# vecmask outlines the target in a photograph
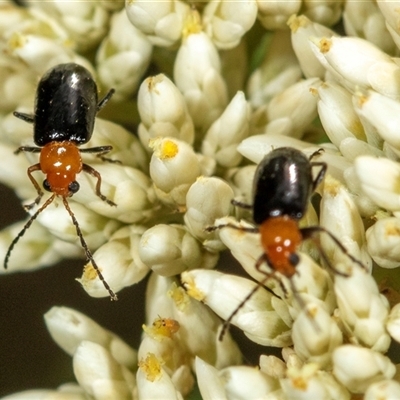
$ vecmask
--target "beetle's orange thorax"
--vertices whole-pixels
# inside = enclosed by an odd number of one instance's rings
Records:
[[[58,142],[54,141],[45,145],[42,149],[40,155],[40,166],[43,173],[46,174],[46,178],[52,192],[61,196],[69,196],[70,194],[69,185],[76,180],[76,175],[82,171],[82,159],[78,147],[72,142],[66,141]]]

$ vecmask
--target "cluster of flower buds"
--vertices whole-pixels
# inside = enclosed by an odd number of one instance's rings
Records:
[[[182,399],[198,391],[203,399],[349,399],[363,396],[367,400],[400,398],[400,383],[392,350],[400,341],[400,278],[397,269],[400,265],[400,83],[398,3],[391,1],[265,1],[257,0],[200,2],[128,0],[124,1],[22,1],[23,7],[9,0],[0,3],[0,182],[14,189],[24,205],[32,203],[38,194],[25,172],[38,162],[38,153],[12,154],[20,146],[33,146],[32,126],[14,117],[12,112],[33,113],[37,80],[50,68],[63,63],[78,63],[90,71],[102,95],[114,87],[115,93],[96,122],[92,138],[79,149],[112,145],[107,161],[86,152],[83,157],[101,176],[101,193],[117,206],[113,208],[97,195],[92,174],[79,173],[80,191],[67,199],[95,261],[87,263],[78,281],[91,297],[107,297],[148,277],[142,338],[137,350],[80,312],[64,307],[54,307],[45,314],[45,323],[54,341],[71,356],[76,383],[49,390],[37,390],[12,394],[7,399]],[[284,146],[300,151],[318,168],[328,167],[324,179],[310,178],[311,190],[317,192],[298,224],[301,234],[316,226],[320,234],[314,243],[304,234],[296,251],[295,273],[285,273],[264,261],[269,260],[251,211],[235,205],[252,204],[256,166],[268,153]],[[38,204],[29,211],[34,221],[13,250],[5,273],[35,270],[81,254],[75,223],[56,200],[37,216]],[[248,355],[240,350],[228,328],[235,325],[248,339],[264,347],[257,369],[243,364]],[[2,257],[25,224],[18,222],[0,231],[0,253]],[[243,276],[231,275],[233,263],[239,263]],[[270,347],[281,348],[281,355],[271,355]],[[231,256],[218,258],[222,250]]]

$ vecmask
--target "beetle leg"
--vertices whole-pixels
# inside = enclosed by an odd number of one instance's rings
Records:
[[[29,210],[39,203],[44,193],[43,192],[40,186],[34,177],[33,178],[32,172],[41,170],[40,162],[31,166],[27,169],[27,173],[29,178],[36,190],[38,195],[32,204],[24,205],[24,210]]]
[[[232,205],[245,209],[252,209],[253,207],[254,206],[240,201],[238,201],[234,199],[232,199],[231,202]]]
[[[311,162],[310,164],[312,168],[315,167],[319,167],[321,168],[316,177],[312,182],[312,192],[314,192],[317,187],[322,181],[326,173],[327,169],[327,164],[324,162]]]
[[[80,149],[81,154],[82,153],[97,153],[96,156],[97,157],[106,162],[122,164],[119,160],[114,160],[103,156],[103,155],[108,153],[109,152],[113,149],[113,147],[109,145],[105,146],[101,146],[89,148],[86,148]]]
[[[257,233],[259,232],[258,228],[242,227],[230,223],[226,224],[213,226],[209,226],[205,228],[205,231],[210,232],[217,231],[215,230],[221,229],[227,227],[242,231],[252,233]]]
[[[104,98],[100,100],[97,106],[97,112],[101,110],[111,98],[115,91],[114,89],[110,89],[108,93],[106,94]]]
[[[34,115],[30,114],[23,113],[15,111],[14,110],[13,115],[16,117],[26,122],[30,123],[34,123],[35,120]]]
[[[93,176],[97,179],[95,190],[96,195],[99,197],[108,204],[112,206],[116,206],[116,204],[110,200],[105,196],[101,193],[101,176],[99,172],[90,166],[86,164],[83,164],[83,170],[87,173]]]
[[[21,152],[40,153],[42,149],[40,147],[26,146],[22,146],[18,148],[14,151],[14,154],[19,154]]]

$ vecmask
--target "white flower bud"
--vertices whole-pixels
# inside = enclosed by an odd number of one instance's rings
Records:
[[[146,0],[126,0],[125,7],[130,22],[138,29],[143,32],[154,45],[169,47],[176,43],[181,37],[185,21],[190,12],[190,6],[185,2],[177,0],[169,0],[161,2],[150,2]]]
[[[257,14],[257,5],[256,0],[250,0],[238,2],[228,2],[217,0],[207,4],[202,14],[203,19],[204,29],[207,34],[220,49],[229,49],[237,46],[243,36],[254,24]]]
[[[265,374],[261,371],[253,367],[247,366],[232,366],[219,371],[218,374],[224,384],[225,391],[229,399],[248,400],[253,400],[260,399],[279,388],[279,381]]]
[[[366,1],[362,3],[350,1],[345,3],[345,8],[343,14],[343,20],[345,29],[347,36],[356,36],[364,38],[377,46],[385,52],[391,54],[395,53],[395,45],[386,27],[384,17],[375,2],[371,1]]]
[[[176,275],[189,268],[199,268],[202,263],[202,249],[199,242],[182,226],[178,225],[170,225],[158,224],[149,229],[142,235],[139,246],[139,254],[142,261],[158,274],[165,276],[171,276]]]
[[[386,23],[386,28],[387,28],[398,48],[399,47],[400,41],[400,32],[398,24],[397,7],[398,6],[396,2],[385,0],[377,2],[377,7],[378,5],[380,11],[385,19]]]
[[[120,223],[101,216],[88,209],[83,205],[69,200],[70,207],[78,222],[85,240],[90,248],[97,248],[105,242],[110,236],[120,225]],[[77,236],[76,227],[74,226],[70,216],[64,207],[60,199],[56,198],[52,204],[50,205],[38,216],[37,221],[49,231],[53,235],[62,240],[73,243],[79,244],[80,240]]]
[[[354,268],[349,276],[336,275],[334,287],[341,320],[353,343],[357,343],[369,347],[373,350],[382,352],[386,352],[390,344],[390,338],[385,329],[385,325],[389,310],[389,305],[387,299],[381,294],[373,277],[359,268]]]
[[[361,184],[357,176],[355,168],[353,166],[346,169],[344,173],[345,182],[350,191],[355,194],[354,200],[360,213],[362,217],[369,217],[377,212],[379,208],[364,192],[361,187]],[[349,150],[351,150],[353,146],[349,146]],[[356,157],[361,155],[356,153]],[[347,139],[343,142],[345,142],[351,139]]]
[[[195,126],[199,130],[204,131],[221,115],[228,102],[226,85],[221,75],[221,69],[219,56],[217,50],[209,37],[203,32],[189,34],[184,40],[178,51],[175,61],[174,68],[174,80],[177,86],[183,94]]]
[[[8,51],[14,56],[20,59],[32,70],[37,74],[41,75],[51,67],[57,64],[69,62],[75,62],[91,70],[92,68],[86,59],[73,53],[71,49],[61,45],[54,40],[43,36],[28,34],[24,34],[17,32],[8,39]]]
[[[269,356],[262,354],[259,360],[259,366],[261,371],[270,376],[276,378],[281,379],[286,376],[286,365],[284,361],[279,358],[275,356]]]
[[[291,30],[291,38],[292,46],[302,70],[306,78],[317,77],[323,79],[325,75],[325,69],[318,60],[310,47],[309,38],[312,37],[327,37],[336,36],[335,32],[324,26],[312,21],[305,15],[292,15],[287,22]]]
[[[100,118],[96,118],[94,131],[89,143],[86,144],[81,147],[82,149],[87,148],[108,145],[112,145],[113,148],[111,152],[106,155],[106,158],[119,161],[122,165],[137,168],[143,172],[148,173],[149,155],[144,149],[137,137],[133,133],[128,131],[120,125]],[[92,156],[93,161],[90,163],[100,160],[96,157]],[[90,153],[84,155],[89,159],[90,159]]]
[[[400,113],[400,103],[397,101],[373,91],[368,91],[368,95],[358,95],[354,102],[355,107],[357,112],[374,126],[377,130],[379,134],[383,139],[397,150],[400,151],[400,142],[397,128],[400,121],[398,114]]]
[[[184,220],[189,231],[193,236],[202,241],[207,240],[207,248],[214,245],[221,249],[220,243],[214,243],[217,234],[209,234],[205,229],[214,224],[215,219],[229,214],[231,209],[231,201],[233,198],[233,191],[225,181],[215,177],[199,177],[196,181],[190,188],[186,197],[186,204],[187,212],[185,213]]]
[[[28,105],[33,104],[33,98],[36,87],[36,75],[30,69],[18,64],[16,59],[0,55],[1,64],[0,69],[0,74],[2,77],[2,84],[0,88],[0,107],[3,113],[6,110],[13,110],[22,105]],[[31,133],[32,127],[28,125],[25,129]],[[12,120],[17,120],[13,115],[12,116]],[[20,140],[16,144],[21,145]],[[14,140],[18,140],[15,136]]]
[[[217,163],[224,167],[232,167],[237,165],[241,162],[242,157],[236,150],[239,143],[249,135],[250,106],[246,100],[243,92],[238,92],[218,119],[211,125],[206,134],[202,143],[202,154],[216,158]]]
[[[394,400],[400,398],[400,383],[395,380],[391,380],[387,379],[371,384],[365,392],[364,395],[364,400],[380,400],[384,399],[389,400]]]
[[[99,43],[101,39],[105,36],[109,21],[109,13],[101,6],[99,2],[83,2],[77,3],[72,0],[65,0],[61,2],[55,0],[51,0],[44,3],[39,3],[33,0],[28,0],[27,3],[43,9],[43,11],[55,19],[68,33],[69,40],[73,43],[76,49],[81,52],[87,51]]]
[[[380,93],[395,99],[400,98],[400,84],[397,78],[400,68],[389,56],[369,42],[360,38],[352,37],[337,37],[325,38],[311,38],[311,45],[313,50],[317,57],[324,66],[330,72],[349,88],[353,90],[358,87],[365,88],[371,88]]]
[[[331,355],[333,350],[338,346],[342,344],[343,340],[342,334],[338,326],[325,309],[317,304],[309,303],[301,312],[293,324],[292,335],[295,353],[304,361],[317,363],[322,368],[329,366],[331,362]]]
[[[172,279],[166,278],[153,274],[150,278],[148,286],[146,301],[146,320],[152,322],[159,316],[171,318],[179,323],[179,329],[175,336],[177,341],[183,350],[185,359],[197,355],[202,357],[206,361],[218,367],[223,367],[240,363],[241,359],[240,350],[228,332],[225,336],[222,342],[218,340],[221,324],[220,319],[207,307],[198,301],[193,299],[186,293],[182,287],[178,287]]]
[[[237,276],[224,274],[217,271],[205,270],[193,270],[182,273],[182,280],[190,296],[202,301],[207,305],[218,315],[224,319],[229,318],[236,309],[237,311],[233,317],[231,323],[241,329],[250,340],[263,345],[280,347],[287,346],[291,341],[287,325],[283,321],[278,315],[274,309],[274,302],[271,302],[273,295],[260,286],[251,297],[238,310],[238,307],[249,294],[257,286],[254,282]]]
[[[289,367],[287,372],[288,378],[281,380],[281,384],[286,397],[284,398],[295,399],[322,399],[327,400],[334,399],[349,400],[351,399],[351,395],[341,384],[337,382],[331,374],[325,371],[321,371],[319,365],[314,363],[310,363],[300,367]]]
[[[114,202],[117,206],[111,206],[97,196],[93,188],[95,178],[90,175],[83,172],[79,174],[78,181],[81,186],[80,190],[74,195],[74,200],[83,204],[98,214],[103,215],[109,218],[113,218],[125,223],[136,223],[148,219],[154,215],[155,211],[154,205],[155,197],[150,178],[144,173],[137,169],[117,164],[103,163],[96,164],[91,162],[91,166],[99,172],[102,178],[101,191],[108,199]]]
[[[75,376],[79,384],[88,394],[100,399],[114,398],[117,399],[127,399],[131,398],[131,393],[135,386],[135,376],[126,367],[119,365],[112,355],[103,347],[99,344],[88,341],[82,341],[78,347],[73,357],[73,367]]]
[[[327,81],[318,86],[316,90],[319,98],[318,103],[318,114],[325,131],[331,142],[339,148],[343,140],[347,138],[355,138],[366,141],[364,129],[362,124],[353,107],[352,98],[351,94],[345,89],[333,81]]]
[[[256,263],[263,251],[260,240],[260,235],[257,233],[246,233],[241,230],[241,228],[253,228],[254,226],[243,221],[237,222],[232,216],[215,219],[214,226],[223,226],[227,224],[236,226],[238,229],[230,227],[225,227],[216,231],[218,234],[221,241],[228,247],[232,254],[239,262],[247,273],[253,278],[258,281],[263,281],[266,277],[265,273],[258,271],[255,267]]]
[[[224,336],[224,340],[220,341],[219,336],[221,328],[221,321],[208,307],[196,300],[189,297],[182,287],[177,287],[173,285],[170,289],[167,294],[174,302],[173,316],[179,321],[181,328],[178,333],[179,340],[185,347],[192,356],[198,356],[202,358],[206,361],[219,368],[237,364],[242,361],[241,353],[239,348],[232,338],[229,332]]]
[[[26,201],[33,199],[38,195],[33,185],[31,185],[27,174],[27,170],[32,163],[37,163],[37,156],[31,162],[23,155],[15,155],[14,152],[16,148],[14,145],[11,145],[0,143],[0,159],[3,161],[0,164],[0,181],[16,191],[17,195]]]
[[[357,139],[352,137],[347,138],[342,140],[339,147],[340,151],[346,159],[353,162],[358,156],[365,155],[369,155],[377,157],[384,157],[384,152],[362,140]],[[353,190],[353,188],[357,186],[357,182],[351,183],[349,182],[350,174],[348,170],[346,170],[344,175],[348,186],[351,192],[354,192],[360,195],[360,190]],[[354,174],[351,175],[355,178]],[[354,180],[357,181],[357,179]]]
[[[366,235],[368,250],[369,253],[375,262],[382,268],[396,268],[400,266],[400,219],[393,217],[380,219],[372,226],[367,230]]]
[[[148,354],[152,354],[158,360],[162,363],[163,369],[170,376],[182,366],[188,365],[188,355],[186,350],[177,336],[180,329],[180,325],[179,322],[170,318],[165,318],[157,317],[151,326],[143,325],[145,335],[140,345],[138,352],[139,360],[144,360]]]
[[[150,268],[140,260],[139,253],[139,247],[140,237],[146,229],[143,227],[131,225],[127,227],[122,228],[113,234],[106,243],[97,249],[93,256],[105,279],[114,292],[118,292],[123,288],[138,282],[146,276]],[[91,263],[86,264],[81,278],[77,279],[90,296],[95,297],[106,297],[110,295],[99,278]]]
[[[292,14],[296,14],[300,11],[301,5],[301,0],[286,1],[283,2],[278,0],[270,1],[257,0],[258,10],[258,17],[264,27],[269,30],[284,29],[286,28],[286,23],[288,19]]]
[[[203,360],[199,357],[196,357],[195,362],[195,367],[197,378],[199,388],[201,396],[203,400],[211,400],[215,399],[224,400],[229,400],[225,392],[223,379],[218,373],[217,369]]]
[[[136,351],[126,344],[123,340],[113,333],[105,329],[85,315],[73,309],[65,307],[52,307],[44,316],[46,325],[54,341],[65,351],[72,356],[81,342],[85,340],[89,340],[102,346],[107,349],[118,362],[128,368],[135,368],[137,361],[137,356]]]
[[[334,235],[347,250],[352,255],[358,259],[362,259],[364,263],[371,268],[371,260],[368,254],[363,249],[365,241],[364,225],[360,215],[349,193],[341,183],[328,175],[325,179],[320,207],[320,225],[328,230]],[[330,260],[335,268],[345,273],[351,272],[354,268],[361,268],[361,266],[353,262],[337,245],[327,233],[321,232],[321,243]]]
[[[330,0],[325,0],[317,2],[310,0],[305,0],[302,6],[302,12],[311,20],[319,23],[325,25],[330,26],[334,25],[338,22],[342,15],[342,10],[344,1]]]
[[[186,142],[192,144],[194,140],[194,127],[184,99],[181,93],[174,83],[163,74],[148,78],[141,84],[138,95],[138,110],[141,118],[141,122],[138,129],[138,134],[143,145],[147,147],[150,139],[158,137],[172,137]]]
[[[38,223],[33,223],[16,245],[10,256],[7,270],[0,268],[0,275],[12,272],[34,270],[52,265],[59,261],[64,257],[68,258],[82,256],[82,250],[77,246],[57,239],[51,235],[47,228]],[[26,221],[11,225],[0,232],[0,259],[3,260],[12,241],[22,229]]]
[[[190,187],[201,174],[200,163],[192,147],[185,142],[175,139],[167,137],[158,137],[150,141],[149,144],[153,151],[150,163],[150,175],[154,183],[157,196],[164,202],[183,206],[186,202],[186,196]]]
[[[337,380],[353,393],[363,393],[370,385],[383,379],[389,379],[393,377],[396,371],[395,366],[391,363],[389,359],[381,354],[369,349],[350,345],[343,345],[334,350],[333,355],[333,362],[334,364],[333,373]]]
[[[392,309],[389,314],[389,315],[386,326],[387,329],[392,338],[396,340],[398,342],[400,342],[400,304],[396,304]]]
[[[228,181],[230,185],[233,189],[235,194],[235,199],[250,204],[252,200],[253,184],[254,177],[256,166],[254,165],[248,165],[243,167],[235,168],[228,170],[224,178]],[[241,216],[240,211],[245,211],[237,209],[236,212]]]
[[[247,87],[247,92],[249,95],[249,99],[253,107],[259,107],[269,102],[271,98],[277,95],[290,86],[294,84],[301,79],[302,74],[291,45],[289,32],[286,30],[279,30],[274,32],[268,50],[262,63],[249,77]]]
[[[111,18],[110,30],[107,37],[102,42],[96,54],[96,60],[99,79],[103,87],[113,88],[117,91],[114,96],[117,100],[127,99],[135,93],[140,79],[147,68],[150,62],[152,47],[146,36],[134,27],[128,20],[125,10],[114,14]]]
[[[363,192],[373,201],[379,206],[390,211],[400,211],[400,189],[398,183],[400,175],[400,164],[385,158],[377,158],[369,156],[360,156],[354,161],[355,172],[361,185]]]
[[[273,98],[269,103],[267,107],[267,112],[269,121],[272,121],[287,117],[290,118],[292,129],[290,135],[291,136],[299,138],[302,134],[304,130],[313,120],[317,114],[317,104],[318,98],[312,94],[310,89],[319,82],[319,78],[311,78],[294,84]]]
[[[139,400],[143,400],[147,399],[158,400],[168,399],[173,400],[184,400],[181,394],[176,388],[167,372],[164,369],[162,365],[162,360],[159,360],[154,354],[149,353],[146,358],[141,359],[139,363],[139,368],[136,375],[137,383],[137,392]]]

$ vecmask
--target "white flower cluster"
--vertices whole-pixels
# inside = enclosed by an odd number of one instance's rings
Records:
[[[32,113],[37,81],[47,69],[61,63],[76,62],[91,71],[102,93],[114,87],[117,92],[96,122],[92,139],[82,147],[113,145],[110,157],[120,163],[108,163],[88,154],[87,160],[102,176],[102,192],[118,206],[111,207],[95,195],[93,177],[81,173],[78,178],[81,189],[68,200],[103,276],[114,292],[137,283],[150,273],[145,302],[146,316],[141,343],[137,351],[78,311],[56,306],[45,315],[46,325],[55,342],[70,355],[77,383],[61,385],[57,390],[36,390],[9,395],[6,399],[183,399],[197,388],[203,399],[349,399],[361,396],[368,400],[400,398],[398,360],[388,351],[392,341],[400,342],[400,305],[382,293],[399,291],[400,239],[400,82],[398,1],[308,1],[214,0],[205,2],[125,0],[86,2],[52,0],[44,2],[24,1],[25,8],[4,0],[0,5],[0,181],[14,189],[24,204],[32,202],[37,193],[26,175],[27,168],[37,162],[37,154],[13,155],[17,146],[32,146],[32,127],[12,115],[13,110]],[[245,232],[252,226],[251,213],[234,208],[231,199],[251,203],[255,166],[271,149],[292,147],[327,164],[327,174],[299,227],[320,226],[331,232],[348,253],[323,231],[317,244],[303,242],[298,250],[300,260],[294,276],[271,279],[256,264],[263,252],[259,233]],[[40,214],[12,252],[7,273],[44,267],[81,253],[75,228],[65,210],[54,203]],[[282,357],[261,354],[258,368],[243,365],[241,352],[222,321],[227,319],[256,344],[282,348]],[[91,263],[87,264],[79,281],[90,296],[106,298],[109,294]],[[218,271],[219,252],[228,249],[251,279]],[[18,222],[0,232],[0,253],[2,257],[24,224]],[[391,286],[384,289],[375,272],[385,267]],[[207,227],[229,225],[211,232]],[[363,263],[363,269],[349,255]]]

